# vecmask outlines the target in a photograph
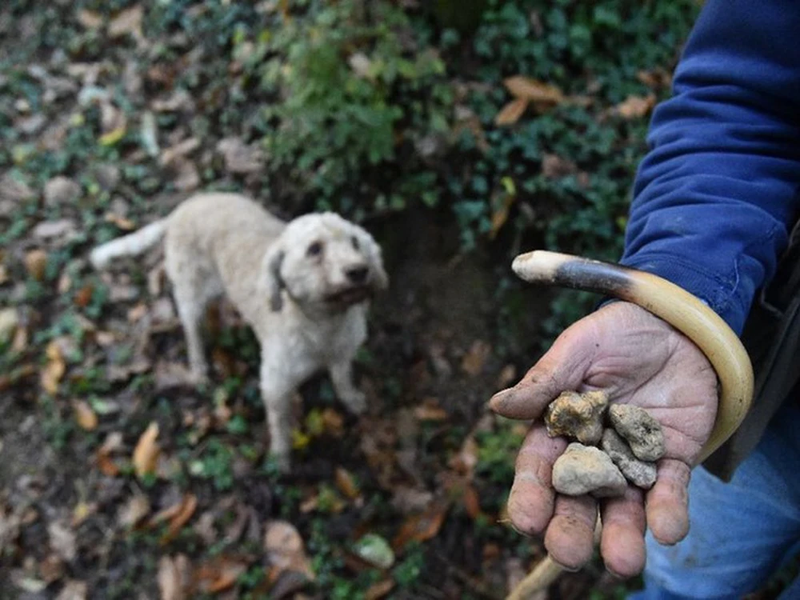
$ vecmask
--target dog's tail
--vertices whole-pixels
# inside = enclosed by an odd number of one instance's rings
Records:
[[[152,223],[135,232],[96,247],[90,252],[90,262],[97,269],[104,269],[115,259],[127,256],[138,256],[158,243],[165,234],[168,218],[163,218]]]

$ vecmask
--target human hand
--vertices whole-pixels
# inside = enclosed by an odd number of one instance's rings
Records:
[[[634,304],[615,301],[567,328],[543,357],[534,365],[517,385],[494,395],[489,404],[496,413],[513,419],[535,419],[518,453],[514,480],[508,502],[509,517],[516,529],[525,534],[545,534],[545,546],[554,561],[569,569],[579,568],[591,559],[598,501],[589,496],[570,497],[556,493],[551,484],[552,465],[568,444],[564,438],[549,438],[541,418],[546,406],[563,391],[605,390],[611,403],[630,403],[645,409],[660,422],[665,435],[666,455],[658,461],[658,479],[648,492],[630,485],[623,497],[604,499],[600,502],[603,527],[600,549],[607,569],[622,578],[636,575],[643,569],[645,560],[644,535],[646,525],[660,543],[675,544],[688,533],[687,490],[691,469],[714,425],[718,398],[716,373],[704,355],[693,343],[662,320]]]

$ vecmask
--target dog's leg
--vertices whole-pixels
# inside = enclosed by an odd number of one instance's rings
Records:
[[[329,366],[329,370],[334,389],[337,396],[351,412],[357,415],[362,414],[366,408],[366,397],[364,393],[356,388],[353,382],[352,373],[352,357],[347,359],[336,361]]]
[[[292,421],[291,414],[291,396],[296,386],[294,381],[288,380],[285,373],[280,372],[275,366],[262,360],[260,376],[260,388],[265,408],[270,441],[270,452],[281,472],[288,473],[290,466],[291,438]]]
[[[187,345],[190,369],[193,377],[198,384],[207,381],[208,373],[208,367],[203,347],[201,328],[205,308],[205,304],[198,304],[195,298],[188,298],[183,294],[175,293],[175,300],[183,328]]]

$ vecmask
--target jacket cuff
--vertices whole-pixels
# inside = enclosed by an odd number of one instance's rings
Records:
[[[751,295],[746,294],[744,289],[753,286],[742,286],[742,281],[728,281],[716,274],[704,269],[702,265],[688,261],[682,257],[664,254],[644,253],[622,258],[620,264],[657,275],[677,285],[697,297],[715,311],[733,330],[737,335],[741,334],[750,306]]]

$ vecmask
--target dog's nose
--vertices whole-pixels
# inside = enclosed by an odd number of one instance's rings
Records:
[[[365,282],[368,274],[368,268],[365,266],[359,266],[357,267],[351,267],[346,269],[345,273],[350,282],[356,284],[361,284]]]

